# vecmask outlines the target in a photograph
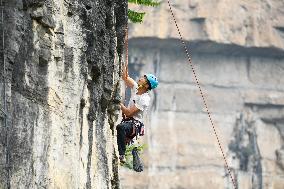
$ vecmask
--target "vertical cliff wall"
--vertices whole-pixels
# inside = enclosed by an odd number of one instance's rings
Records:
[[[284,1],[239,1],[229,0],[202,1],[172,0],[173,8],[182,33],[192,55],[192,61],[209,107],[213,121],[219,134],[232,175],[236,179],[237,189],[281,189],[284,185],[283,153],[284,145],[283,131],[284,109],[284,40],[283,36],[284,16],[283,11]],[[187,189],[223,189],[234,188],[227,171],[209,120],[185,54],[179,39],[166,1],[158,8],[149,9],[143,24],[130,26],[130,66],[133,76],[150,72],[156,74],[160,80],[159,88],[152,95],[154,101],[152,105],[152,112],[149,116],[151,121],[146,127],[145,143],[149,146],[143,157],[146,167],[144,172],[138,174],[124,169],[121,175],[124,188],[159,188],[168,189],[172,188]]]
[[[4,50],[6,65],[7,124],[5,129],[3,112],[1,115],[1,137],[0,188],[48,188],[119,188],[117,164],[117,158],[115,153],[114,122],[116,121],[119,110],[118,103],[120,91],[119,80],[120,68],[119,57],[116,57],[116,50],[122,54],[122,49],[127,6],[126,1],[101,0],[97,1],[87,0],[6,0],[4,4],[5,45]],[[1,57],[1,108],[3,108],[3,61]]]

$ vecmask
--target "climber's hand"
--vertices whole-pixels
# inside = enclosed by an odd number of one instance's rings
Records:
[[[133,88],[135,82],[130,76],[129,78],[128,72],[128,68],[125,66],[124,65],[123,71],[122,78],[125,82],[125,83],[128,87]]]

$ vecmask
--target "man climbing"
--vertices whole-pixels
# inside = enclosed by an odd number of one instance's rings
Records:
[[[158,86],[158,81],[155,76],[151,74],[147,74],[140,78],[137,83],[133,79],[129,77],[127,67],[124,67],[122,77],[127,87],[131,87],[131,97],[127,108],[124,104],[120,103],[121,108],[123,115],[123,119],[121,123],[116,127],[117,131],[117,141],[119,153],[120,162],[125,164],[125,158],[126,144],[136,136],[139,134],[140,136],[144,135],[144,124],[142,123],[144,111],[145,113],[150,103],[150,96],[148,92]]]

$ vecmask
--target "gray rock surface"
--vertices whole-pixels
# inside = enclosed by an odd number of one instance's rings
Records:
[[[118,165],[116,151],[116,142],[114,125],[119,113],[119,107],[117,103],[120,97],[120,84],[119,79],[121,63],[121,56],[116,56],[116,50],[123,54],[123,44],[127,5],[126,1],[101,0],[97,1],[87,0],[10,0],[4,2],[5,58],[6,62],[7,82],[6,90],[8,114],[7,122],[8,130],[4,126],[4,116],[1,112],[0,177],[0,188],[23,189],[50,188],[67,189],[76,188],[119,188]],[[0,82],[1,102],[1,109],[4,104],[3,98],[4,94],[3,76],[3,56],[1,52],[1,78]],[[8,135],[8,142],[4,141]],[[4,157],[8,154],[8,160]]]
[[[186,43],[191,53],[193,65],[203,92],[233,177],[236,181],[238,189],[282,189],[284,185],[283,156],[284,140],[283,136],[284,104],[284,46],[283,39],[284,15],[283,11],[284,1],[275,0],[269,1],[242,1],[226,0],[204,1],[171,0],[176,17]],[[130,72],[134,77],[149,72],[156,74],[160,81],[159,87],[152,95],[152,110],[146,121],[146,135],[142,141],[148,144],[148,148],[143,157],[146,167],[144,172],[138,174],[122,168],[121,179],[123,188],[176,189],[230,189],[234,188],[225,166],[224,161],[197,87],[183,48],[178,39],[178,35],[167,5],[167,1],[163,1],[160,8],[147,9],[148,13],[143,24],[138,24],[130,26]]]

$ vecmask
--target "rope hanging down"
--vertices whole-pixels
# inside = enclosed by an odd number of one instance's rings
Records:
[[[169,8],[177,29],[180,39],[181,42],[187,55],[188,61],[190,64],[194,77],[194,78],[199,89],[200,94],[202,98],[204,106],[205,106],[207,114],[214,132],[216,138],[220,149],[225,163],[225,165],[227,169],[230,176],[230,177],[235,189],[237,189],[237,187],[234,179],[233,178],[232,174],[229,168],[226,158],[224,154],[223,149],[221,145],[221,143],[218,136],[214,125],[212,120],[211,115],[208,109],[207,103],[206,102],[202,91],[198,80],[192,63],[191,60],[189,52],[184,41],[179,28],[177,24],[177,22],[174,15],[170,1],[171,0],[167,0]]]

